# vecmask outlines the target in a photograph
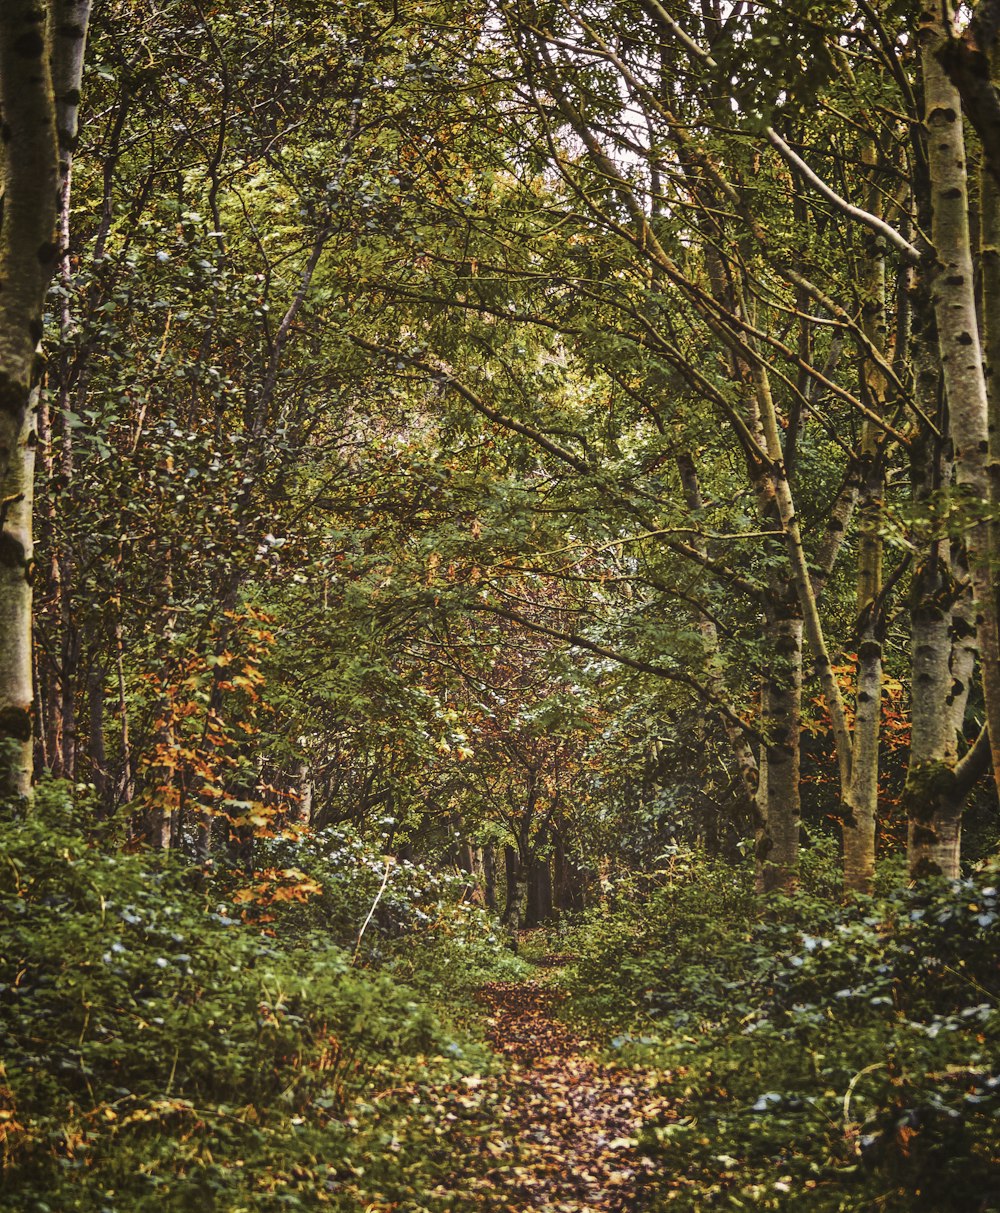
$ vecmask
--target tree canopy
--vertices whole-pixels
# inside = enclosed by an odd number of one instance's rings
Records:
[[[690,1146],[685,1179],[649,1198],[696,1208],[819,1192],[836,1209],[848,1171],[900,1208],[967,1208],[931,1162],[943,1152],[988,1176],[997,1146],[967,1108],[993,1109],[996,977],[985,958],[994,927],[1000,773],[1000,388],[1000,159],[996,3],[930,11],[894,0],[723,4],[715,0],[385,0],[349,5],[123,0],[11,0],[0,13],[0,787],[15,927],[1,942],[0,1160],[28,1210],[58,1166],[87,1168],[111,1208],[140,1207],[96,1130],[65,1126],[141,1095],[142,1121],[252,1105],[260,1136],[217,1149],[255,1157],[274,1182],[252,1193],[218,1176],[217,1208],[277,1208],[296,1120],[267,1119],[284,1096],[318,1143],[392,1073],[453,1117],[452,1085],[489,1068],[441,1006],[491,980],[485,1004],[547,1038],[554,1003],[504,989],[543,932],[577,1009],[629,1046],[660,1048],[653,1070],[691,1070],[705,1141],[649,1105],[640,1137],[661,1171]],[[407,1196],[392,1165],[367,1190],[358,1158],[318,1184],[336,1208],[458,1209],[433,1166]],[[810,1155],[793,1120],[836,1099],[846,1138]],[[798,1035],[804,1043],[775,1090],[743,1091],[737,1067],[765,1082],[768,1045]],[[37,1051],[44,1021],[79,1039],[78,1054]],[[80,944],[83,969],[45,970],[47,950]],[[863,1077],[886,1065],[866,1114],[849,1114]],[[989,1003],[934,983],[954,963]],[[825,1013],[837,1042],[825,1071],[816,1052]],[[758,1118],[733,1130],[726,1110],[735,1098]],[[913,1046],[907,1024],[956,1046]],[[712,1040],[701,1057],[684,1052],[695,1026]],[[58,1147],[44,1104],[65,1113]],[[377,1155],[377,1116],[358,1133]],[[179,1209],[194,1189],[174,1171]],[[365,1005],[386,1035],[365,1036]]]

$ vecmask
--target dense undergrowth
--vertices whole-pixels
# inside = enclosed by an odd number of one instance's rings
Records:
[[[16,1213],[125,1213],[133,1210],[462,1209],[453,1177],[470,1171],[475,1125],[456,1131],[466,1088],[500,1063],[477,1039],[470,993],[485,980],[518,976],[524,963],[510,955],[486,914],[466,903],[461,882],[418,866],[390,863],[344,832],[263,844],[257,875],[206,874],[169,857],[103,845],[58,787],[42,788],[32,815],[5,820],[0,848],[0,1153],[4,1209]],[[645,1128],[644,1145],[660,1163],[652,1209],[1000,1210],[1000,872],[983,869],[960,883],[891,890],[844,905],[835,896],[836,858],[819,845],[807,854],[802,890],[759,915],[748,871],[693,854],[675,856],[663,872],[619,882],[608,901],[535,947],[576,956],[562,976],[571,991],[570,1012],[601,1023],[615,1055],[667,1071],[670,1113]]]
[[[519,964],[497,947],[488,918],[462,902],[453,881],[407,865],[392,871],[359,945],[357,936],[383,885],[384,862],[348,836],[325,836],[296,846],[294,868],[278,843],[254,882],[199,876],[170,857],[105,849],[78,823],[63,791],[42,788],[31,816],[5,821],[0,846],[0,1151],[4,1210],[38,1213],[211,1209],[230,1210],[397,1207],[435,1186],[451,1166],[434,1110],[437,1098],[462,1075],[490,1068],[490,1054],[438,1010],[457,1003],[479,982]]]
[[[677,858],[653,890],[620,884],[614,903],[592,912],[557,945],[580,956],[565,974],[576,1010],[602,1021],[615,1051],[671,1070],[676,1117],[648,1127],[645,1143],[669,1178],[657,1207],[936,1211],[1000,1210],[1000,871],[984,869],[964,881],[889,892],[843,905],[829,895],[836,861],[819,846],[808,858],[803,890],[775,905],[764,919],[755,914],[749,873],[699,857]]]

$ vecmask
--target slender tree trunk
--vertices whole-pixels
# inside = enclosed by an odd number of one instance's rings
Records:
[[[1000,584],[1000,519],[996,516],[1000,501],[1000,186],[984,155],[980,178],[980,196],[981,218],[980,224],[982,299],[982,332],[987,395],[988,465],[993,516],[990,522],[990,546],[994,584],[991,602],[993,610],[1000,620],[1000,606],[997,599]],[[994,90],[1000,87],[1000,55],[995,44],[990,49],[990,64]],[[994,779],[1000,787],[1000,776],[997,771],[997,740],[994,732],[993,715],[988,716]]]
[[[35,444],[34,418],[38,395],[37,387],[31,394],[31,406],[25,412],[15,450],[3,479],[2,530],[0,537],[0,787],[3,793],[27,799],[30,795],[33,766],[32,724],[31,709],[34,701],[32,648],[32,606],[33,556],[32,521]]]
[[[33,482],[39,373],[36,351],[43,334],[42,317],[46,291],[58,262],[57,219],[75,148],[85,40],[90,9],[89,0],[52,0],[46,5],[7,2],[0,7],[0,106],[5,134],[0,146],[3,210],[0,231],[0,796],[30,798],[32,770],[32,688],[31,627],[33,564],[32,537]]]
[[[89,738],[88,753],[91,779],[97,795],[99,815],[103,817],[109,806],[107,763],[104,738],[105,671],[94,654],[89,667],[87,681],[89,712]]]
[[[757,362],[749,369],[754,402],[751,426],[760,447],[761,464],[754,481],[762,519],[780,527],[790,572],[785,578],[773,577],[766,613],[761,721],[763,739],[757,804],[757,888],[759,893],[793,889],[797,879],[801,807],[799,786],[803,644],[806,637],[829,706],[837,754],[842,798],[846,795],[850,777],[850,736],[842,697],[829,658],[817,605],[823,581],[815,582],[806,555],[784,458],[779,424],[767,371]],[[831,562],[840,548],[834,541],[828,549]]]
[[[884,474],[878,429],[868,417],[863,421],[860,458],[863,480],[858,515],[857,605],[859,632],[855,719],[852,733],[850,775],[843,815],[844,877],[845,891],[869,893],[874,880],[882,685],[882,646],[883,626],[881,604],[883,548],[882,529]],[[872,347],[884,356],[886,343],[885,260],[877,239],[864,239],[865,267],[862,274],[863,305],[862,328]],[[868,358],[863,368],[863,395],[868,408],[879,417],[884,413],[886,382],[883,372]],[[882,217],[881,194],[872,186],[865,203],[870,212]],[[874,169],[876,155],[870,145],[866,148],[866,162]]]
[[[784,462],[777,416],[768,378],[763,367],[755,363],[754,381],[765,439],[776,508],[783,531],[804,631],[827,703],[836,750],[842,795],[846,795],[850,785],[851,737],[841,690],[833,672],[818,608],[818,602],[802,539],[800,526]]]
[[[550,859],[537,856],[532,857],[529,867],[529,877],[527,895],[525,927],[530,928],[539,926],[552,917],[552,885]]]
[[[523,928],[526,917],[527,887],[527,874],[517,847],[507,844],[505,850],[506,899],[501,921],[516,936],[517,932]]]
[[[975,623],[972,596],[958,552],[944,539],[936,539],[913,573],[910,597],[911,637],[911,747],[903,798],[908,820],[907,858],[912,879],[943,875],[953,879],[960,875],[961,820],[967,795],[984,767],[990,751],[986,733],[959,762],[958,741],[963,724],[975,658]],[[920,507],[951,480],[951,464],[943,457],[943,442],[927,432],[911,449],[914,502]],[[939,373],[931,343],[933,324],[928,305],[915,314],[921,319],[921,339],[917,347],[917,386],[924,411],[931,415],[930,402],[936,396]]]
[[[792,889],[796,883],[801,819],[800,780],[800,757],[803,625],[796,600],[771,605],[765,629],[765,644],[769,659],[763,673],[761,724],[763,736],[757,797],[758,825],[756,841],[757,889],[761,894]]]
[[[55,105],[47,66],[51,47],[49,22],[39,23],[35,5],[6,4],[0,8],[0,107],[4,123],[4,138],[0,147],[4,212],[0,229],[0,634],[0,796],[30,798],[32,767],[32,684],[31,629],[33,562],[31,517],[39,369],[35,352],[42,335],[42,313],[46,289],[56,264],[56,202],[59,180]]]
[[[35,723],[37,738],[42,750],[42,766],[58,776],[62,768],[62,699],[58,664],[52,652],[41,649],[36,641],[35,674],[36,690],[42,709]],[[45,498],[45,509],[42,515],[42,546],[48,550],[47,585],[49,605],[48,616],[54,622],[59,618],[61,606],[57,516],[58,512],[55,488],[51,487]],[[50,407],[47,393],[42,392],[39,399],[38,418],[38,453],[42,461],[43,474],[48,486],[54,486],[56,473],[54,459]]]
[[[497,910],[496,887],[496,870],[495,847],[491,841],[487,841],[483,847],[483,865],[484,897],[486,908],[493,912]]]
[[[114,603],[115,613],[114,633],[115,647],[115,667],[118,695],[119,732],[121,753],[119,782],[116,791],[116,804],[128,804],[135,798],[135,789],[133,775],[133,764],[129,731],[128,712],[125,678],[123,633],[121,619],[121,601],[119,595]]]
[[[57,713],[59,745],[54,751],[54,774],[71,782],[76,780],[77,738],[76,688],[78,680],[81,638],[74,607],[76,564],[70,544],[52,528],[52,574],[53,618],[58,619],[61,635],[58,680],[59,698]],[[71,406],[71,340],[76,328],[71,306],[73,280],[70,256],[70,204],[72,185],[71,165],[66,165],[61,191],[59,280],[62,289],[59,355],[48,377],[49,388],[56,384],[54,415],[48,419],[49,442],[55,430],[59,433],[58,482],[65,501],[69,501],[74,472],[73,433],[68,416]]]
[[[34,774],[36,778],[48,768],[47,750],[45,682],[40,670],[40,653],[38,644],[33,642],[32,649],[33,667],[35,735]]]
[[[60,611],[62,630],[60,669],[60,702],[61,743],[59,777],[72,782],[76,780],[78,733],[76,690],[79,673],[80,643],[80,633],[74,616],[72,594],[73,573],[72,558],[65,552],[61,560],[60,597]]]
[[[569,908],[569,877],[566,852],[561,829],[555,829],[553,843],[553,895],[554,907],[557,914],[561,913]]]
[[[957,876],[961,807],[954,802],[954,769],[957,756],[951,718],[943,709],[951,690],[950,581],[943,562],[934,554],[915,571],[911,592],[912,670],[911,752],[903,799],[908,818],[908,863],[913,878],[938,874]]]
[[[937,58],[948,38],[939,9],[929,9],[922,14],[920,36],[935,264],[931,286],[955,467],[956,486],[968,515],[965,534],[970,578],[974,599],[984,699],[996,782],[1000,791],[1000,640],[995,573],[994,530],[989,517],[993,493],[990,465],[989,406],[977,312],[970,238],[966,160],[960,96]]]
[[[292,820],[307,826],[312,823],[313,803],[313,784],[309,764],[304,760],[299,763],[297,771],[298,799],[293,802]]]
[[[879,743],[881,716],[882,644],[877,623],[873,620],[865,624],[858,650],[855,723],[853,732],[851,780],[843,823],[844,867],[844,886],[846,891],[870,893],[875,872],[875,847],[879,767]]]

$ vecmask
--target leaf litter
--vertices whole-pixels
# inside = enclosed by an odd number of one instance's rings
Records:
[[[483,988],[479,997],[486,1009],[489,1042],[508,1062],[498,1086],[497,1120],[501,1131],[500,1143],[485,1143],[487,1152],[499,1144],[502,1151],[485,1178],[494,1186],[492,1200],[481,1207],[499,1210],[538,1209],[559,1213],[598,1209],[621,1213],[641,1210],[656,1164],[637,1148],[643,1125],[670,1112],[661,1092],[664,1076],[661,1072],[599,1061],[593,1055],[593,1045],[554,1016],[560,992],[538,982],[494,983]]]
[[[588,1209],[611,1213],[640,1213],[651,1206],[657,1175],[657,1162],[642,1152],[638,1140],[645,1126],[678,1118],[663,1090],[670,1076],[660,1070],[600,1060],[596,1043],[579,1036],[557,1013],[564,995],[545,981],[494,982],[481,988],[476,997],[483,1009],[486,1038],[500,1061],[494,1071],[467,1075],[444,1087],[420,1084],[406,1092],[392,1091],[392,1102],[409,1097],[415,1114],[423,1117],[429,1137],[426,1156],[439,1178],[429,1190],[411,1189],[412,1197],[373,1199],[370,1189],[360,1207],[368,1213],[403,1213],[450,1210],[460,1213],[578,1213]]]

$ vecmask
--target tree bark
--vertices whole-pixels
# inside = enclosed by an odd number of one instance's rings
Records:
[[[536,855],[530,860],[527,893],[525,927],[529,929],[540,925],[552,916],[552,890],[550,860]]]
[[[511,932],[515,939],[519,930],[523,929],[526,920],[527,900],[527,872],[516,847],[506,844],[505,851],[506,899],[501,921]]]
[[[42,319],[46,290],[58,263],[57,219],[75,148],[84,47],[90,10],[89,0],[52,0],[42,8],[28,0],[10,0],[0,7],[0,111],[5,132],[0,151],[4,214],[0,228],[0,795],[30,799],[32,767],[32,689],[31,622],[33,566],[32,533],[33,479],[40,364],[35,353],[43,334]]]
[[[36,5],[14,2],[0,8],[0,107],[5,130],[0,159],[2,169],[3,215],[0,231],[0,796],[30,797],[32,764],[32,686],[31,631],[33,556],[31,525],[34,451],[36,443],[34,416],[38,400],[39,367],[35,352],[42,336],[42,313],[46,289],[56,264],[57,189],[59,180],[55,106],[48,64],[50,40],[48,23],[39,25]]]
[[[883,628],[881,604],[883,551],[882,522],[885,478],[879,434],[875,422],[867,418],[863,421],[860,456],[862,475],[861,501],[858,513],[857,602],[859,634],[855,715],[851,744],[850,778],[843,812],[844,886],[847,892],[869,893],[874,879],[882,688],[882,648]],[[877,239],[865,239],[861,287],[863,299],[862,329],[871,349],[884,360],[886,337],[885,259]],[[873,415],[884,415],[887,378],[872,358],[866,359],[862,373],[862,394]],[[881,216],[881,195],[873,185],[865,202],[869,211]],[[870,144],[865,149],[865,161],[874,172],[876,155]]]
[[[758,826],[756,839],[757,889],[760,894],[791,890],[796,883],[801,819],[800,779],[800,756],[803,622],[793,598],[768,619],[765,629],[765,644],[770,657],[763,676],[761,722],[763,737],[760,766],[760,781],[757,794]]]
[[[313,782],[309,764],[304,760],[299,763],[297,771],[298,793],[298,798],[293,804],[292,821],[308,826],[312,824],[313,806]]]
[[[951,718],[943,709],[951,688],[950,597],[953,591],[942,561],[935,553],[915,571],[911,593],[912,667],[911,750],[903,797],[908,819],[908,864],[912,878],[938,874],[957,875],[959,829],[954,792],[954,769],[957,756]]]
[[[88,751],[91,781],[94,786],[98,803],[98,816],[103,816],[108,804],[108,787],[107,764],[104,736],[105,671],[96,655],[92,655],[88,672],[87,683],[89,710],[89,740]]]
[[[966,160],[960,95],[940,64],[939,56],[949,37],[938,10],[928,10],[921,17],[920,40],[925,102],[925,121],[932,210],[932,240],[936,254],[931,286],[942,372],[948,404],[949,430],[953,445],[956,485],[967,514],[965,537],[976,620],[983,691],[995,778],[1000,791],[1000,638],[995,577],[994,528],[989,517],[993,494],[990,460],[989,410],[982,343],[977,315],[969,220]]]
[[[492,841],[486,841],[483,846],[483,864],[484,898],[485,905],[488,910],[495,912],[497,908],[496,889],[496,867],[495,848]]]

